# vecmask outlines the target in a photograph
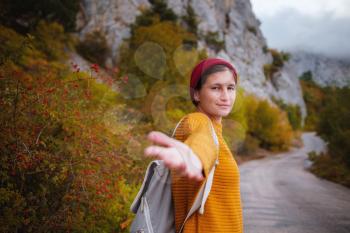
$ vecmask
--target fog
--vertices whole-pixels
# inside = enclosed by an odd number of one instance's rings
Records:
[[[331,57],[350,58],[350,45],[349,41],[350,35],[350,0],[338,0],[330,1],[316,0],[318,1],[310,0],[299,1],[277,0],[273,1],[269,0],[252,0],[253,9],[258,19],[262,22],[261,29],[266,39],[269,47],[288,51],[293,50],[304,50],[310,52],[324,54]]]

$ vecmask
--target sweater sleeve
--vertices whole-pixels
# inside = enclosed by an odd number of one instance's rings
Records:
[[[197,112],[196,113],[192,113],[187,116],[184,120],[185,128],[187,128],[188,132],[185,137],[183,142],[190,147],[195,154],[199,158],[202,163],[203,169],[203,175],[207,178],[211,169],[214,164],[217,157],[218,149],[213,137],[212,132],[210,119],[203,113]]]

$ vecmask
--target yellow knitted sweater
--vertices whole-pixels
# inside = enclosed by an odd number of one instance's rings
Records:
[[[240,193],[240,179],[238,166],[222,136],[222,124],[217,122],[213,119],[210,119],[203,113],[199,112],[194,112],[185,116],[185,117],[176,130],[174,137],[188,145],[199,158],[202,161],[205,178],[207,178],[211,168],[214,164],[217,150],[212,135],[210,125],[210,120],[213,124],[216,133],[219,139],[219,163],[215,170],[212,187],[204,209],[204,214],[202,215],[196,212],[188,219],[182,233],[230,233],[243,233],[243,228],[242,207]],[[195,181],[189,181],[187,178],[181,177],[172,170],[172,188],[173,200],[175,211],[175,218],[176,232],[179,232],[181,225],[193,203],[201,185],[204,181],[199,182]]]

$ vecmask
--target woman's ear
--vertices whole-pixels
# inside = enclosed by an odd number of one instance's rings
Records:
[[[195,90],[194,93],[194,100],[198,102],[200,101],[199,94],[197,90]]]

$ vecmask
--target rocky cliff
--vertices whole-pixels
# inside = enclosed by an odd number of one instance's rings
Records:
[[[250,1],[246,0],[166,0],[167,4],[177,15],[181,16],[187,13],[186,9],[188,5],[192,6],[198,21],[198,32],[204,34],[211,32],[216,32],[219,38],[224,41],[224,49],[217,51],[208,48],[204,39],[198,42],[199,47],[206,47],[210,56],[218,56],[230,60],[238,69],[241,79],[241,85],[248,93],[252,93],[261,98],[271,99],[273,96],[287,103],[297,104],[301,107],[302,115],[307,115],[298,78],[303,72],[311,70],[317,82],[323,85],[335,84],[344,85],[349,83],[349,66],[330,59],[320,58],[303,53],[293,53],[289,62],[287,62],[281,70],[274,75],[273,81],[267,80],[264,74],[263,65],[272,63],[272,55],[266,51],[267,46],[266,41],[260,29],[260,23],[253,13]],[[97,29],[102,31],[106,36],[110,48],[112,52],[108,63],[117,62],[118,54],[118,49],[124,38],[130,37],[130,26],[143,9],[150,7],[150,3],[146,0],[83,0],[77,22],[81,38],[87,33]]]
[[[330,58],[323,55],[318,54],[314,54],[303,51],[291,52],[291,58],[289,62],[288,62],[282,72],[286,72],[293,77],[298,77],[304,73],[304,72],[311,71],[313,76],[313,80],[321,86],[334,86],[341,87],[350,85],[350,60],[338,59]]]

